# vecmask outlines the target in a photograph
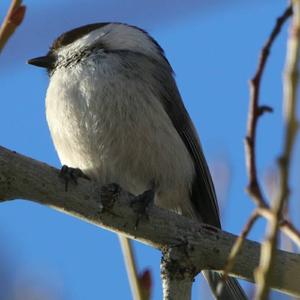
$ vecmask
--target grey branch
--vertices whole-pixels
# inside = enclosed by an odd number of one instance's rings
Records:
[[[46,205],[111,231],[120,233],[161,250],[166,258],[171,255],[172,266],[167,261],[167,265],[162,267],[164,273],[162,275],[164,283],[173,282],[170,278],[170,267],[178,266],[182,273],[183,286],[190,288],[192,276],[205,269],[222,270],[231,248],[237,237],[231,234],[206,225],[202,225],[187,218],[157,207],[151,207],[148,211],[148,217],[142,218],[136,229],[136,215],[131,206],[131,202],[134,196],[114,185],[110,185],[101,189],[92,182],[84,179],[80,180],[78,185],[70,184],[67,193],[62,179],[58,177],[59,170],[48,165],[0,147],[0,201],[5,201],[17,199],[25,199]],[[270,281],[271,287],[294,296],[300,296],[300,255],[276,250],[273,270]],[[259,265],[260,243],[246,240],[230,274],[237,277],[253,282],[253,270]],[[175,281],[181,280],[177,275]],[[182,253],[178,257],[178,250]],[[183,254],[186,259],[181,259]]]
[[[190,262],[189,257],[186,253],[187,244],[182,243],[182,244],[168,248],[163,253],[163,257],[161,263],[161,275],[163,288],[164,300],[169,300],[173,299],[180,300],[182,299],[189,300],[191,299],[191,295],[192,285],[196,272],[195,274],[197,268]]]

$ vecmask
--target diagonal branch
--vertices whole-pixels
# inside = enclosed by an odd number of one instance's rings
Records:
[[[1,52],[8,40],[13,34],[18,26],[22,23],[25,13],[26,7],[23,5],[21,0],[13,0],[6,16],[0,28],[0,52]]]
[[[153,207],[148,211],[149,218],[140,220],[138,228],[135,227],[136,216],[130,205],[133,196],[122,190],[118,190],[106,197],[102,188],[101,198],[99,188],[91,182],[84,180],[80,180],[79,185],[75,186],[70,185],[68,192],[65,192],[64,184],[58,176],[59,170],[37,161],[0,147],[0,200],[7,201],[20,198],[30,200],[48,206],[112,231],[120,233],[165,252],[177,245],[181,245],[188,260],[187,268],[195,267],[195,274],[204,269],[223,270],[228,255],[237,237],[229,233],[210,227],[204,226],[187,218],[157,207]],[[300,296],[300,255],[276,250],[274,266],[270,282],[271,287],[296,296]],[[235,264],[230,274],[253,282],[253,271],[258,264],[259,260],[260,244],[245,239],[241,252],[236,258]],[[184,267],[184,263],[180,261],[181,267]]]
[[[133,245],[131,240],[124,236],[120,234],[118,235],[120,244],[122,249],[123,257],[126,269],[129,282],[133,299],[136,300],[144,300],[149,299],[148,295],[147,294],[144,290],[141,284],[137,269],[137,267],[136,258],[135,258]]]

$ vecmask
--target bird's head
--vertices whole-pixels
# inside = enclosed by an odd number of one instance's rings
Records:
[[[101,51],[106,52],[124,50],[130,51],[148,56],[159,61],[163,60],[166,61],[163,50],[155,40],[145,31],[137,27],[121,23],[95,23],[73,29],[64,33],[55,39],[47,55],[35,58],[29,60],[28,63],[39,67],[47,68],[49,73],[50,73],[59,65],[78,58],[84,53],[89,53],[95,51]]]

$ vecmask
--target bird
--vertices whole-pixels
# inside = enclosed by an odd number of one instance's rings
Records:
[[[154,203],[159,207],[170,210],[203,223],[221,228],[220,215],[214,186],[197,132],[183,102],[175,80],[174,72],[163,50],[156,40],[144,30],[136,26],[115,22],[101,22],[82,26],[65,32],[55,39],[46,55],[29,60],[28,63],[40,67],[46,68],[49,76],[49,84],[46,94],[46,116],[52,139],[61,163],[71,168],[78,169],[100,185],[116,183],[134,195],[139,195],[148,190],[154,190]],[[247,299],[243,290],[236,279],[230,278],[226,281],[221,292],[217,294],[217,286],[221,279],[221,273],[207,270],[203,272],[214,294],[217,299]]]

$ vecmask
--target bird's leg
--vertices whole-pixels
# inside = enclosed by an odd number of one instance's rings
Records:
[[[113,208],[115,201],[119,196],[121,189],[119,185],[114,183],[109,183],[111,184],[107,184],[101,187],[101,202],[103,206],[103,211],[108,211],[108,212]]]
[[[135,197],[131,202],[131,206],[134,212],[136,212],[137,216],[136,223],[135,222],[135,227],[136,229],[142,217],[146,217],[146,219],[148,219],[148,215],[147,211],[149,207],[151,207],[154,203],[155,192],[155,188],[153,186],[152,188]]]
[[[89,180],[91,179],[86,175],[78,168],[72,168],[65,165],[63,165],[60,171],[59,176],[60,177],[64,180],[65,184],[65,191],[69,190],[68,189],[69,182],[71,182],[75,184],[76,186],[78,183],[78,178],[83,178]]]

